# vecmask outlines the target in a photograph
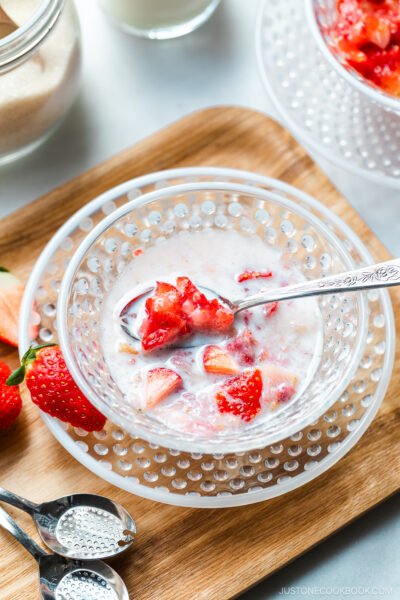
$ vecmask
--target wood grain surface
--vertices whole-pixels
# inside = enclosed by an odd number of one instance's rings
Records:
[[[21,418],[10,430],[0,435],[0,461],[1,485],[35,501],[41,501],[69,493],[85,491],[107,495],[120,502],[133,514],[138,526],[137,540],[133,550],[114,562],[114,566],[126,581],[131,597],[137,600],[226,600],[234,597],[278,569],[398,490],[400,485],[400,462],[399,353],[397,348],[396,366],[388,392],[376,419],[361,440],[340,462],[314,481],[284,496],[257,505],[223,510],[199,510],[167,506],[139,498],[105,483],[83,467],[63,449],[46,428],[34,406],[26,398]],[[294,185],[318,198],[351,225],[377,260],[389,259],[388,252],[305,152],[285,130],[264,115],[243,108],[219,107],[195,113],[123,152],[11,215],[0,222],[0,263],[26,280],[43,246],[71,214],[98,194],[123,181],[148,172],[172,167],[208,165],[240,168],[276,177]],[[7,534],[0,530],[0,600],[30,600],[38,597],[36,568],[33,559]],[[14,366],[17,362],[17,352],[0,342],[0,357]],[[29,533],[39,539],[28,516],[10,508]],[[400,306],[400,289],[391,292],[396,314]]]

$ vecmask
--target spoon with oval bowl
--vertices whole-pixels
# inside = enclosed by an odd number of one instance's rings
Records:
[[[196,287],[210,299],[215,298],[235,315],[242,311],[260,305],[272,302],[304,297],[364,290],[400,285],[400,259],[393,260],[321,278],[279,288],[272,288],[244,298],[234,299],[228,299],[212,289],[200,285]],[[139,329],[145,315],[145,301],[154,292],[156,287],[153,282],[142,286],[124,295],[119,302],[115,310],[119,318],[120,325],[124,332],[133,340],[140,340]],[[193,347],[202,345],[210,342],[210,335],[196,334],[177,339],[170,347]]]

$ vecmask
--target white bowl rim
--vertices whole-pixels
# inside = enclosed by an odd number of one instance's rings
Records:
[[[297,203],[266,190],[251,186],[236,183],[220,182],[195,182],[170,186],[144,194],[126,203],[101,220],[82,241],[71,258],[63,277],[59,293],[57,308],[57,327],[60,348],[73,378],[86,397],[108,418],[123,429],[127,429],[127,422],[116,413],[112,413],[99,397],[93,395],[93,391],[82,375],[77,365],[69,343],[69,337],[66,317],[68,300],[74,275],[85,254],[97,238],[116,221],[139,206],[176,194],[211,189],[217,191],[228,190],[245,194],[263,196],[267,199],[273,199],[306,218],[332,243],[350,269],[354,268],[355,264],[351,256],[343,247],[336,235],[317,217]],[[177,449],[182,451],[210,453],[247,451],[273,444],[294,434],[317,419],[335,402],[352,378],[354,367],[360,360],[368,331],[364,326],[362,335],[358,335],[356,346],[343,376],[340,390],[332,390],[321,405],[308,414],[306,419],[297,419],[288,429],[281,433],[278,432],[263,439],[258,438],[256,443],[247,440],[237,443],[224,441],[223,438],[216,442],[205,440],[179,440],[179,432],[169,438],[165,435],[152,432],[136,424],[132,425],[131,433],[156,444]],[[365,293],[358,291],[357,296],[360,309],[360,324],[365,323],[366,309]],[[104,203],[120,195],[120,185],[101,195]],[[298,197],[296,188],[289,186],[292,194]],[[271,179],[273,186],[276,180]]]
[[[339,76],[343,78],[354,88],[360,93],[365,95],[372,101],[387,108],[397,112],[400,110],[400,99],[393,96],[367,82],[367,80],[360,75],[354,70],[348,70],[341,64],[330,50],[324,38],[318,25],[314,9],[314,0],[306,0],[306,16],[311,30],[321,52],[338,74]]]

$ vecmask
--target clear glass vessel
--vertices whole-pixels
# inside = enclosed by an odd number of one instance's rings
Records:
[[[257,450],[215,453],[180,452],[168,445],[160,446],[139,437],[132,438],[128,431],[109,420],[102,432],[88,433],[41,412],[47,427],[72,456],[102,479],[134,494],[159,502],[201,508],[223,508],[263,501],[289,492],[315,479],[342,458],[357,442],[369,426],[382,402],[391,375],[395,348],[395,333],[393,312],[387,290],[373,290],[366,294],[367,307],[362,327],[368,334],[360,361],[354,365],[351,380],[342,394],[338,388],[336,400],[318,420],[276,444]],[[59,342],[56,320],[59,309],[59,293],[66,262],[72,257],[78,246],[102,219],[130,201],[147,193],[184,183],[203,182],[226,182],[250,185],[291,201],[319,219],[357,266],[374,263],[374,259],[354,232],[328,208],[303,192],[283,182],[245,171],[210,167],[188,167],[147,174],[126,182],[87,203],[65,223],[44,249],[31,274],[22,304],[19,328],[20,343],[19,350],[21,357],[31,344],[32,325],[39,325],[37,343]],[[238,215],[235,202],[234,218],[231,214],[196,214],[207,221],[213,217],[222,225],[231,219],[240,222],[242,215]],[[279,224],[268,223],[267,230],[269,243],[280,244]],[[320,254],[320,243],[313,248],[307,243],[309,257]],[[181,217],[173,216],[173,220],[184,223],[189,216],[180,206]],[[158,223],[161,229],[170,230],[171,219]],[[261,210],[257,216],[263,220],[267,216]],[[351,457],[345,468],[352,468]],[[271,227],[277,231],[275,242]],[[199,224],[198,217],[192,223]],[[290,237],[287,241],[293,249]],[[109,255],[113,263],[116,257]],[[140,235],[139,228],[134,238]]]
[[[79,21],[72,0],[26,0],[27,11],[23,11],[25,0],[20,0],[19,10],[14,13],[13,9],[18,7],[10,2],[9,16],[14,19],[18,27],[15,31],[0,40],[0,164],[18,158],[35,148],[46,139],[63,118],[72,104],[76,96],[80,78],[81,53]],[[24,14],[29,14],[29,10],[33,11],[25,22],[21,21]]]
[[[162,423],[151,414],[140,411],[125,397],[114,381],[103,353],[99,324],[103,309],[103,302],[122,269],[134,261],[136,246],[145,249],[156,243],[158,238],[179,236],[181,231],[195,231],[203,228],[219,230],[235,229],[245,236],[259,237],[279,252],[287,252],[290,263],[302,272],[307,280],[345,271],[354,267],[352,259],[326,226],[306,210],[281,195],[244,185],[214,182],[196,182],[166,188],[146,194],[128,202],[101,221],[87,236],[72,256],[62,280],[57,310],[59,343],[67,364],[77,385],[101,412],[121,427],[154,443],[181,450],[210,453],[243,451],[273,444],[296,432],[317,418],[332,405],[349,382],[363,350],[366,334],[366,306],[365,293],[349,293],[317,298],[323,324],[321,330],[323,350],[308,385],[284,410],[274,412],[266,422],[260,421],[243,428],[209,433],[179,431]],[[313,257],[306,247],[308,238],[312,239]],[[119,196],[117,188],[110,191],[111,200]],[[96,259],[96,271],[92,271],[91,257]]]
[[[124,29],[133,34],[154,39],[165,39],[178,37],[187,34],[201,26],[213,13],[219,4],[221,0],[99,0],[100,4],[112,18]]]

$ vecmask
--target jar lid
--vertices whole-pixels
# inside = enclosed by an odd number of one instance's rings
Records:
[[[29,55],[36,51],[56,24],[64,6],[64,0],[44,0],[40,7],[32,17],[24,24],[9,35],[0,40],[0,74],[13,69],[26,59]]]

